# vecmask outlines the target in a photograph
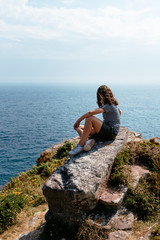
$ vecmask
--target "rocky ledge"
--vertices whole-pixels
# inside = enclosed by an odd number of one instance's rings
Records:
[[[140,140],[142,139],[141,135],[136,133],[130,132],[126,127],[121,127],[119,134],[113,142],[97,142],[91,151],[82,153],[77,156],[70,158],[67,163],[63,166],[57,169],[48,179],[43,188],[43,192],[48,202],[49,207],[49,211],[47,215],[48,220],[52,216],[65,223],[75,224],[80,223],[85,219],[90,211],[96,207],[97,203],[100,199],[102,200],[101,196],[107,183],[115,157],[124,147],[129,140],[130,142],[133,138]]]

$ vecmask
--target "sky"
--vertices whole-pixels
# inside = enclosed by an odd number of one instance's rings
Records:
[[[44,0],[0,0],[0,83],[32,83],[55,84],[142,84],[160,84],[160,69],[159,65],[160,59],[160,0],[109,0]]]

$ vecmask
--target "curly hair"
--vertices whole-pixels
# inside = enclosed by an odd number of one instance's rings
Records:
[[[115,99],[113,94],[110,88],[105,85],[103,85],[99,87],[97,91],[97,103],[99,107],[101,107],[106,104],[112,105],[113,104],[117,105],[119,104],[117,100]]]

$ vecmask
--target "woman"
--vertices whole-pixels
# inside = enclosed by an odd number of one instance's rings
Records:
[[[105,85],[103,85],[98,88],[97,93],[97,103],[99,107],[99,108],[90,111],[81,116],[75,123],[73,127],[76,130],[80,137],[80,140],[76,147],[71,151],[69,152],[70,156],[73,156],[83,151],[83,150],[87,151],[91,149],[91,148],[94,144],[94,139],[110,140],[114,140],[118,133],[120,128],[120,118],[121,112],[117,106],[118,106],[118,101],[115,99],[113,94],[110,88]],[[99,113],[103,113],[103,121],[102,121],[94,116],[94,115],[101,114]],[[80,125],[80,122],[85,119],[85,125]],[[89,137],[93,138],[89,140],[88,139]]]

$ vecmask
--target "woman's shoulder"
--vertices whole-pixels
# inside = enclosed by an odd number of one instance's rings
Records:
[[[111,104],[111,105],[107,103],[108,104],[102,105],[104,106],[102,108],[106,111],[115,111],[120,108],[117,107],[119,106],[115,104]]]
[[[109,105],[108,103],[104,105],[103,104],[102,108],[105,112],[109,112],[111,109],[111,105]]]
[[[105,107],[114,108],[116,107],[117,109],[118,105],[114,104],[110,104],[106,103],[108,104],[103,105],[102,108],[107,108]]]
[[[107,103],[108,104],[105,104],[101,107],[103,108],[111,106]]]

